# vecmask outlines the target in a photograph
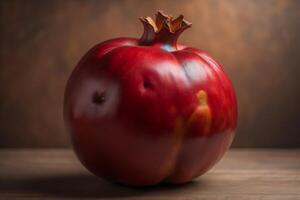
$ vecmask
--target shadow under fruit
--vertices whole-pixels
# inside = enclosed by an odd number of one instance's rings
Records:
[[[234,90],[222,67],[208,55],[204,51],[178,44],[177,40],[180,34],[192,25],[181,16],[175,19],[159,11],[154,22],[149,16],[141,18],[144,28],[144,33],[140,39],[130,38],[118,38],[100,43],[87,52],[73,71],[67,85],[65,93],[64,114],[66,125],[71,133],[74,148],[77,155],[85,167],[95,174],[108,180],[128,185],[140,186],[153,185],[161,182],[176,183],[185,183],[201,175],[211,168],[223,155],[232,142],[237,122],[237,104]]]

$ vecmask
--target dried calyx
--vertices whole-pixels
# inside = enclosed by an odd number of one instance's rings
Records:
[[[175,19],[171,16],[166,14],[161,11],[157,11],[159,12],[156,14],[156,18],[155,22],[151,17],[141,17],[140,19],[144,26],[144,32],[141,38],[140,39],[140,44],[143,45],[150,45],[156,43],[161,43],[166,45],[170,45],[172,47],[176,49],[176,43],[179,36],[183,31],[190,27],[191,27],[191,23],[185,20],[183,15],[181,15]]]

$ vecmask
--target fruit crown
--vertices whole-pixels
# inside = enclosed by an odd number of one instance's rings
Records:
[[[176,45],[177,38],[178,38],[181,33],[192,25],[191,23],[185,20],[183,15],[179,15],[177,18],[173,18],[173,16],[165,14],[163,11],[158,11],[156,15],[156,17],[155,22],[150,16],[140,17],[140,19],[144,26],[144,33],[140,40],[141,43],[146,45],[154,42],[169,43],[171,44],[169,45]]]
[[[162,31],[162,29],[166,29],[167,30],[171,33],[175,33],[178,31],[191,27],[192,24],[186,20],[185,20],[183,15],[179,15],[178,17],[174,19],[173,16],[165,14],[163,11],[158,11],[158,13],[156,15],[156,20],[154,21],[151,17],[147,16],[143,17],[140,17],[141,22],[152,28],[155,33]]]

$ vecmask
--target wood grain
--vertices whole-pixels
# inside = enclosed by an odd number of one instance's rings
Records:
[[[209,173],[188,184],[179,186],[162,185],[148,188],[131,188],[119,185],[109,183],[101,179],[94,176],[85,170],[75,157],[71,150],[60,150],[56,149],[48,150],[18,150],[8,149],[0,151],[0,199],[72,199],[76,198],[83,199],[119,199],[164,200],[168,199],[181,200],[198,200],[202,199],[227,200],[293,200],[300,199],[300,150],[257,150],[245,149],[241,150],[237,149],[229,151],[222,161],[213,169]]]

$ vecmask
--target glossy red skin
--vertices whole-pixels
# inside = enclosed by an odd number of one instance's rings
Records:
[[[176,51],[167,51],[165,46],[159,44],[151,46],[139,46],[137,39],[127,38],[120,38],[101,43],[89,51],[79,63],[73,72],[68,82],[65,95],[65,108],[64,113],[66,124],[70,131],[75,151],[83,165],[93,173],[108,180],[125,184],[138,186],[153,185],[161,182],[178,183],[185,183],[201,175],[211,168],[223,155],[232,142],[237,122],[237,105],[234,90],[222,67],[204,52],[198,49],[186,47],[179,45]],[[205,91],[207,95],[207,107],[210,111],[210,122],[207,126],[208,119],[200,114],[195,116],[191,123],[191,117],[200,104],[196,94],[201,90]],[[105,92],[105,100],[101,103],[94,102],[95,96]]]

